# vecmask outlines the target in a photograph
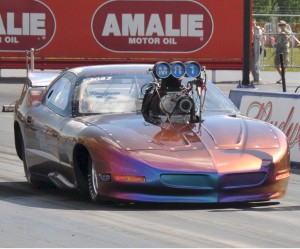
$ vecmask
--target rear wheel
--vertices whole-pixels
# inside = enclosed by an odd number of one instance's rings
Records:
[[[90,196],[93,202],[97,203],[101,201],[101,197],[99,194],[99,185],[98,176],[93,162],[90,156],[89,155],[88,166],[88,180],[89,190]]]
[[[35,188],[40,188],[42,186],[43,182],[35,179],[33,178],[31,173],[29,169],[28,169],[26,157],[25,147],[24,142],[22,138],[20,138],[21,140],[22,147],[21,152],[22,158],[24,169],[25,176],[28,182]]]

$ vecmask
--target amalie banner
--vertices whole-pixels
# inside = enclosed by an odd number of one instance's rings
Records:
[[[23,68],[25,61],[25,52],[35,48],[36,68],[58,68],[92,64],[133,62],[131,63],[153,63],[159,61],[170,61],[179,60],[184,61],[195,60],[211,69],[241,69],[243,58],[243,1],[239,0],[162,0],[112,0],[108,1],[98,0],[0,0],[0,68]]]

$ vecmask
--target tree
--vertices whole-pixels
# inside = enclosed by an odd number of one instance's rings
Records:
[[[284,19],[288,22],[300,22],[300,7],[299,0],[253,0],[253,14],[271,14],[278,15],[280,18],[280,15],[285,15],[283,16],[285,17],[280,19]],[[261,21],[270,21],[268,17],[260,17]],[[284,16],[287,15],[289,16]]]

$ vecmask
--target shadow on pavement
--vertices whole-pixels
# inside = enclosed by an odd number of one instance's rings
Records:
[[[296,206],[282,206],[279,201],[256,202],[234,203],[205,203],[199,204],[157,203],[144,203],[122,202],[106,202],[98,204],[92,203],[88,196],[84,196],[78,193],[78,192],[64,191],[51,186],[41,189],[34,189],[26,182],[0,182],[0,201],[7,202],[34,208],[42,208],[64,210],[75,210],[116,211],[140,211],[183,210],[206,210],[209,212],[223,212],[246,211],[264,212],[265,211],[300,211],[300,205]]]

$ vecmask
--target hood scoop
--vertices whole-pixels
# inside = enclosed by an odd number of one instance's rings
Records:
[[[126,126],[118,124],[101,125],[101,128],[106,131],[111,138],[126,150],[161,150],[178,151],[196,149],[202,149],[199,138],[190,125],[184,125],[176,126],[168,124],[164,126],[157,126],[144,122],[138,121],[141,123],[132,122],[126,123]]]

